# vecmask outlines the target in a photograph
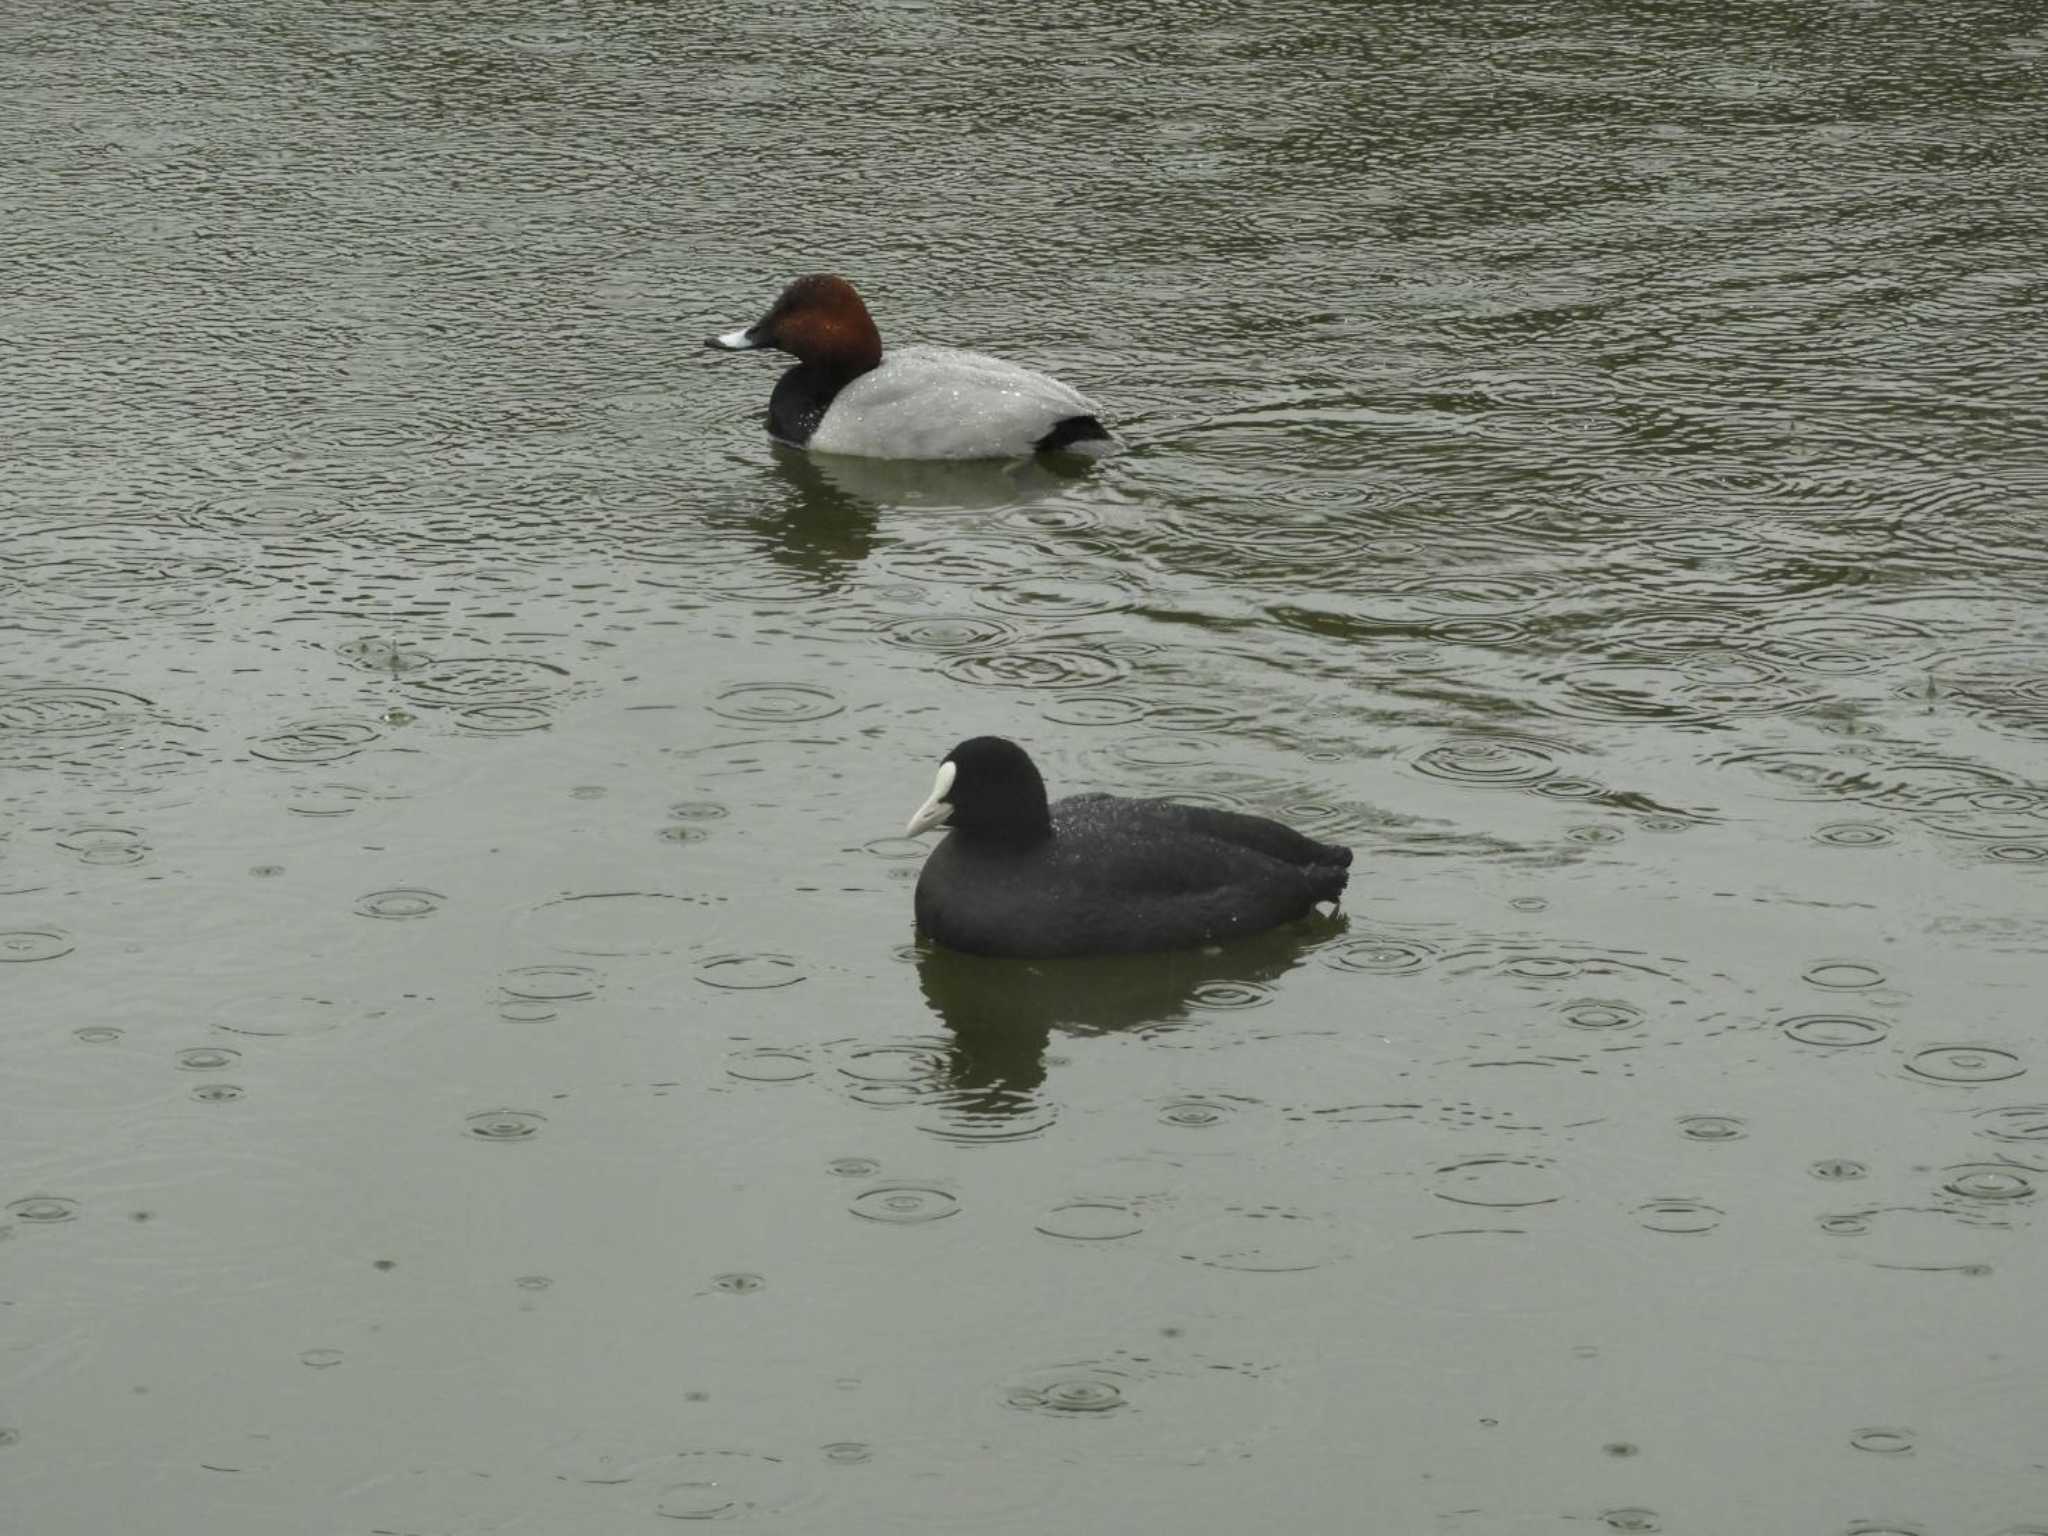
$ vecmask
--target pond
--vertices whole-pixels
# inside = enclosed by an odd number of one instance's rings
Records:
[[[779,1532],[1322,1531],[2038,1534],[2047,1528],[2039,1210],[2048,1173],[2048,408],[2043,405],[2048,26],[2011,3],[1439,6],[892,3],[129,4],[15,0],[0,23],[0,396],[0,1468],[23,1531],[658,1532],[690,1519]],[[1358,854],[1342,910],[1220,951],[1030,964],[949,955],[915,939],[910,893],[930,840],[900,835],[950,746],[985,731],[1024,742],[1051,784],[1256,810]],[[1051,371],[1099,401],[1123,448],[1097,464],[898,465],[780,449],[760,426],[777,362],[703,350],[803,271],[858,282],[887,341],[967,344]]]

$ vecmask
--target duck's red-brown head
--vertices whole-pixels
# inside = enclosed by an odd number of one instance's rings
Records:
[[[844,278],[829,274],[813,274],[793,280],[761,319],[747,328],[706,338],[708,348],[736,351],[770,348],[788,352],[804,363],[818,364],[852,376],[878,366],[883,352],[878,331],[856,289]]]

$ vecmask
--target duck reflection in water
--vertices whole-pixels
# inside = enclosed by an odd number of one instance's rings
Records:
[[[939,511],[986,511],[1019,507],[1059,495],[1089,471],[1086,463],[1072,464],[1058,458],[1011,461],[895,461],[819,455],[776,443],[760,470],[768,492],[761,511],[749,513],[748,521],[760,536],[763,552],[776,566],[834,587],[873,552],[881,514],[890,510]]]
[[[1096,468],[1090,461],[1055,458],[957,461],[903,461],[811,454],[777,444],[772,455],[777,471],[822,507],[940,511],[981,511],[1005,509],[1054,497],[1088,479]]]
[[[877,528],[877,505],[839,486],[811,457],[798,450],[777,445],[761,471],[767,493],[763,509],[749,518],[762,537],[765,554],[778,566],[831,584],[843,579],[848,569],[869,558]]]
[[[1025,1113],[1046,1079],[1046,1054],[1054,1031],[1080,1036],[1150,1028],[1198,1027],[1203,1015],[1247,995],[1256,996],[1322,946],[1343,937],[1349,919],[1339,912],[1308,919],[1219,948],[1041,961],[967,955],[921,941],[916,965],[925,1002],[953,1037],[947,1071],[961,1113],[984,1115]]]

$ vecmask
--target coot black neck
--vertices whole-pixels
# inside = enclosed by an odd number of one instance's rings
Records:
[[[1021,776],[1008,777],[998,786],[977,783],[973,793],[964,796],[956,786],[951,826],[963,841],[974,847],[1011,852],[1025,850],[1050,841],[1054,835],[1051,816],[1042,783],[1032,771],[1028,778]]]
[[[971,847],[1012,852],[1023,851],[1051,841],[1053,834],[1049,813],[1041,803],[1036,820],[1024,815],[1008,815],[998,818],[978,818],[964,823],[955,817],[952,830]]]

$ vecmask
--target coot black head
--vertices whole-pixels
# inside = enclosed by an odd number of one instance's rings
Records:
[[[1052,827],[1044,783],[1034,763],[1022,748],[1006,738],[983,736],[963,741],[949,753],[939,768],[931,794],[909,821],[906,836],[944,824],[974,842],[1027,846],[1051,836]]]

